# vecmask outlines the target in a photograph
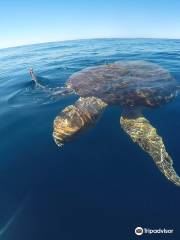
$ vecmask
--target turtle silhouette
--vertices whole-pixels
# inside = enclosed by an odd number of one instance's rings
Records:
[[[96,121],[104,109],[109,105],[117,105],[123,107],[122,114],[120,118],[120,124],[122,128],[132,140],[132,141],[136,143],[146,152],[150,155],[159,169],[166,177],[176,185],[180,186],[180,179],[173,167],[173,160],[167,152],[162,139],[158,134],[156,130],[145,117],[142,113],[144,107],[154,108],[167,103],[176,97],[179,91],[179,87],[177,82],[171,74],[167,70],[156,64],[146,61],[142,61],[119,61],[114,63],[97,66],[84,69],[71,75],[67,82],[65,87],[59,92],[68,93],[74,92],[80,97],[74,104],[67,107],[55,118],[53,128],[53,136],[55,143],[59,146],[61,146],[74,135],[76,134]],[[31,68],[30,72],[32,79],[37,85],[42,86],[38,83],[38,79]]]

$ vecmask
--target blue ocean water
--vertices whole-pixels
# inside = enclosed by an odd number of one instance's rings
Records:
[[[0,239],[13,240],[42,240],[50,239],[73,240],[138,239],[134,233],[135,226],[140,226],[148,228],[165,228],[174,229],[174,235],[165,235],[144,236],[140,239],[180,239],[180,206],[180,189],[167,180],[159,171],[149,156],[130,140],[120,127],[119,120],[122,109],[118,107],[109,107],[98,122],[95,128],[91,128],[59,149],[52,140],[52,126],[54,118],[63,108],[76,100],[78,96],[63,96],[50,94],[34,87],[27,71],[31,67],[42,77],[42,81],[50,87],[63,86],[70,75],[86,67],[109,63],[119,60],[147,60],[159,64],[169,70],[176,79],[180,82],[180,40],[130,39],[94,39],[88,40],[58,42],[25,46],[0,50],[0,207]],[[180,100],[178,96],[174,101],[157,109],[145,109],[144,114],[158,130],[159,133],[163,138],[169,152],[173,159],[176,170],[180,175],[180,146]]]

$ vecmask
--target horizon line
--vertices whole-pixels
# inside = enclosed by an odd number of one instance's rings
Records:
[[[27,43],[20,45],[11,46],[7,47],[3,47],[1,48],[0,46],[0,50],[15,48],[28,46],[44,44],[53,43],[64,42],[75,41],[92,40],[99,40],[108,39],[106,40],[115,39],[150,39],[159,40],[157,39],[162,40],[180,40],[180,38],[170,37],[94,37],[92,38],[78,38],[63,40],[57,40],[41,42],[29,43],[29,44]]]

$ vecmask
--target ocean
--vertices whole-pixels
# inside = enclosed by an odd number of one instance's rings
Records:
[[[0,240],[44,240],[48,239],[69,240],[101,240],[168,239],[180,240],[180,188],[176,186],[165,178],[157,168],[152,159],[135,144],[128,137],[121,128],[119,121],[123,108],[116,106],[109,106],[94,127],[88,129],[68,142],[61,148],[56,146],[52,137],[53,120],[60,111],[77,100],[79,96],[71,95],[52,94],[34,86],[28,72],[31,67],[41,78],[42,83],[51,88],[62,87],[69,77],[74,73],[87,67],[96,66],[121,60],[145,60],[156,63],[169,70],[176,80],[180,82],[180,40],[152,39],[94,39],[90,40],[69,41],[39,44],[5,49],[0,49],[0,209]],[[180,96],[173,101],[156,109],[145,109],[144,114],[163,138],[167,148],[174,161],[174,167],[180,175]],[[134,229],[138,227],[154,229],[173,229],[173,234],[154,234],[135,236]]]

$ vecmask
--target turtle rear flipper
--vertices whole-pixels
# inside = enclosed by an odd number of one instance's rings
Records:
[[[58,95],[59,96],[67,95],[70,94],[74,93],[74,90],[65,85],[66,86],[50,87],[47,85],[50,83],[46,83],[47,81],[50,82],[53,80],[37,75],[36,72],[35,74],[32,68],[31,69],[30,67],[29,72],[31,79],[35,84],[35,86],[53,95],[54,96]]]
[[[41,88],[44,89],[47,87],[41,82],[42,78],[42,77],[39,76],[34,73],[33,68],[30,68],[29,71],[30,76],[32,80],[35,84],[36,86]]]
[[[134,116],[130,114],[123,114],[120,120],[121,125],[124,131],[130,136],[133,141],[134,142],[135,142],[145,151],[152,157],[155,163],[162,173],[171,181],[175,184],[179,186],[180,186],[180,178],[177,174],[173,167],[173,163],[172,159],[167,152],[165,146],[161,137],[157,134],[156,130],[142,114],[137,114]]]

